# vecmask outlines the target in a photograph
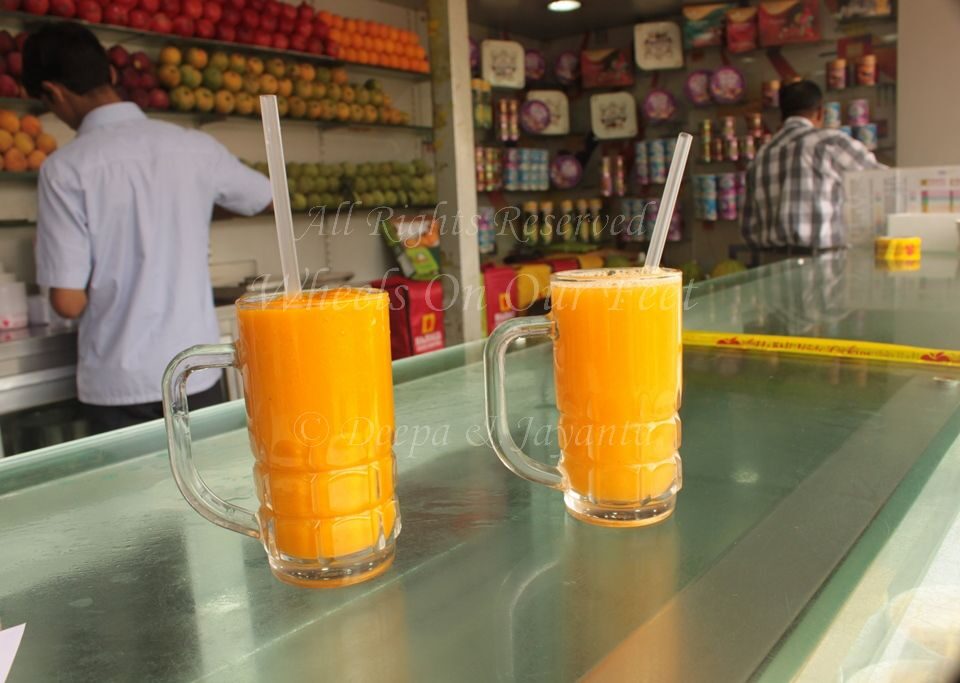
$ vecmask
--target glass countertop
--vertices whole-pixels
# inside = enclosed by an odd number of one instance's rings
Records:
[[[628,530],[592,527],[567,516],[559,493],[534,486],[508,473],[485,443],[480,342],[394,363],[400,508],[404,522],[394,566],[379,579],[345,589],[312,591],[288,586],[272,578],[260,543],[209,524],[185,504],[170,477],[162,423],[152,423],[0,461],[0,620],[5,627],[27,622],[10,683],[55,680],[275,681],[295,679],[381,681],[599,680],[728,681],[797,670],[831,620],[823,615],[820,593],[846,577],[832,599],[841,601],[855,588],[873,548],[895,529],[936,466],[960,454],[953,446],[960,432],[960,373],[954,370],[711,349],[686,349],[684,361],[683,440],[684,482],[675,516],[658,526]],[[792,261],[709,283],[695,291],[684,324],[701,329],[709,322],[757,326],[753,331],[782,333],[790,319],[822,320],[822,311],[849,308],[843,322],[871,309],[843,281],[859,267],[854,254],[840,274],[841,297],[783,299],[769,293],[790,283],[818,282],[819,260]],[[540,458],[555,459],[556,416],[549,346],[532,344],[508,355],[508,392],[515,438]],[[206,481],[227,500],[250,505],[254,501],[242,403],[200,410],[194,418],[195,456]],[[901,309],[957,285],[955,258],[952,284],[893,273],[873,276],[897,296],[877,316],[863,315],[862,339],[938,339],[933,328],[900,333]],[[955,296],[939,312],[950,335],[960,307]]]

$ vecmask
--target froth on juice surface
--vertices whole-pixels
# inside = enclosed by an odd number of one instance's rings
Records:
[[[594,503],[639,504],[674,492],[679,485],[680,405],[682,362],[681,316],[681,275],[670,270],[644,276],[639,269],[605,272],[608,277],[566,281],[561,276],[551,284],[552,316],[557,326],[554,363],[562,467],[575,494]]]
[[[240,301],[238,305],[238,363],[243,376],[247,414],[262,530],[266,543],[291,559],[338,558],[381,545],[395,534],[399,524],[394,488],[395,464],[391,451],[394,432],[394,420],[387,294],[377,290],[343,288]]]

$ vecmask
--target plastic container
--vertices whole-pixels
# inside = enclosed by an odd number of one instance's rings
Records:
[[[5,330],[24,328],[28,325],[28,303],[25,284],[21,282],[0,282],[0,329]]]

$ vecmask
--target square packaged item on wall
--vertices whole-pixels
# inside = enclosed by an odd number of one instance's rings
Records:
[[[581,51],[581,83],[584,88],[592,88],[633,85],[634,81],[633,64],[627,48],[611,48],[607,49],[587,50]]]
[[[683,29],[684,43],[685,48],[690,49],[718,46],[723,45],[724,25],[726,12],[734,7],[730,3],[714,3],[684,7],[682,11],[685,20]]]
[[[682,35],[680,26],[674,22],[665,21],[663,22],[648,22],[635,25],[634,30],[634,45],[636,66],[646,71],[653,71],[682,68],[684,64]]]
[[[516,89],[522,89],[525,85],[525,50],[521,44],[514,41],[492,40],[484,40],[481,44],[482,77],[494,87]]]
[[[837,17],[841,19],[851,19],[885,17],[891,17],[893,14],[893,0],[838,0]]]
[[[591,95],[590,100],[592,129],[595,136],[600,139],[610,139],[631,138],[636,136],[638,131],[636,101],[630,93],[624,92]]]
[[[737,54],[751,51],[757,49],[758,43],[757,9],[752,7],[745,7],[729,10],[726,14],[726,48],[730,53]]]
[[[543,135],[564,135],[569,133],[570,127],[569,101],[567,95],[561,90],[531,90],[527,92],[526,99],[543,102],[549,110],[550,114],[549,124],[539,133]]]
[[[775,0],[760,3],[758,10],[759,33],[761,46],[767,47],[796,43],[816,42],[820,40],[819,13],[820,0]]]
[[[391,345],[391,355],[393,360],[444,348],[445,344],[443,289],[441,280],[416,281],[400,277],[393,277],[372,282],[371,286],[385,290],[389,297]]]
[[[411,217],[401,216],[381,220],[378,227],[379,231],[394,254],[401,272],[406,277],[419,280],[430,280],[440,273],[439,224],[432,216],[420,215]]]
[[[509,266],[493,267],[483,269],[484,297],[484,330],[486,335],[490,334],[498,325],[517,316],[518,312],[516,307],[517,295],[517,272]]]

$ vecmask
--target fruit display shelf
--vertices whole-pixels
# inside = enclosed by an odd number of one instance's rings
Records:
[[[27,170],[23,171],[12,172],[8,171],[0,171],[0,182],[27,182],[35,184],[39,175],[38,171],[32,171]]]
[[[319,120],[285,117],[281,119],[281,129],[291,125],[298,126],[312,126],[327,130],[380,131],[400,131],[418,134],[429,140],[433,137],[433,127],[423,125],[373,123],[331,120]],[[200,125],[228,121],[243,121],[261,123],[260,115],[219,114],[214,111],[208,112],[202,112],[196,111],[184,112],[173,109],[167,110],[154,110],[148,109],[144,112],[152,117],[178,119],[188,119],[196,122]]]
[[[88,22],[80,19],[34,14],[18,11],[0,10],[0,25],[12,22],[27,30],[45,23],[71,22],[85,26],[102,39],[110,39],[110,44],[133,40],[160,47],[169,44],[190,47],[194,46],[253,55],[276,56],[295,59],[325,66],[343,66],[353,72],[385,76],[413,81],[428,81],[431,77],[430,73],[411,71],[383,66],[355,63],[319,54],[290,50],[284,50],[222,40],[182,36],[137,29],[112,24]]]

